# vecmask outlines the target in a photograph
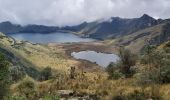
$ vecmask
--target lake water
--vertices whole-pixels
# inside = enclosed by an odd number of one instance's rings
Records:
[[[57,33],[45,33],[47,34],[41,33],[21,33],[9,34],[9,36],[10,36],[16,39],[16,40],[20,40],[27,41],[34,43],[60,43],[75,42],[88,42],[95,41],[94,39],[86,38],[82,38],[74,34],[70,33],[61,33],[55,32]]]
[[[71,54],[74,58],[79,59],[86,60],[97,64],[103,67],[107,67],[111,62],[116,62],[120,59],[119,58],[117,55],[113,54],[100,53],[99,51],[99,53],[94,51],[82,51],[80,52],[74,52]]]

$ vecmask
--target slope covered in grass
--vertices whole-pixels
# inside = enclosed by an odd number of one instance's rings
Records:
[[[168,22],[164,22],[166,23],[159,24],[155,26],[143,29],[131,34],[123,36],[118,38],[106,40],[106,43],[111,45],[124,46],[129,49],[135,52],[139,52],[138,53],[142,51],[145,47],[145,46],[149,44],[150,45],[159,45],[169,40],[170,35],[169,31],[169,27],[170,27]]]
[[[21,41],[17,41],[12,38],[7,36],[2,33],[0,33],[0,51],[3,52],[14,65],[24,66],[26,68],[31,69],[40,70],[48,66],[49,66],[54,69],[63,71],[67,72],[71,65],[72,66],[74,63],[74,61],[69,60],[66,55],[64,51],[60,48],[57,49],[51,48],[45,45],[34,44],[27,42]],[[37,72],[33,72],[32,74],[36,73]]]

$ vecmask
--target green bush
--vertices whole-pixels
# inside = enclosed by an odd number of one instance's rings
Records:
[[[29,99],[31,99],[35,98],[36,95],[37,97],[38,90],[36,82],[32,79],[27,77],[25,79],[21,81],[17,87],[19,94],[20,95],[24,96]]]
[[[113,63],[110,63],[106,68],[106,70],[110,76],[115,70],[119,69],[118,68],[117,64]]]
[[[5,58],[3,54],[0,53],[0,100],[3,100],[4,96],[6,96],[8,94],[9,82],[9,64]]]
[[[48,80],[52,77],[52,71],[51,67],[47,67],[45,68],[41,71],[40,78],[41,81]]]
[[[160,79],[159,70],[157,69],[153,69],[149,70],[146,70],[141,72],[137,74],[136,74],[135,78],[136,76],[137,82],[140,86],[141,85],[147,85],[155,83],[160,83]]]
[[[113,63],[110,63],[106,68],[107,73],[108,71],[109,77],[107,78],[112,79],[116,79],[114,80],[124,77],[124,74],[120,72],[120,70],[117,64]]]
[[[146,81],[154,83],[170,83],[170,53],[168,49],[167,48],[162,50],[159,50],[155,48],[151,48],[142,56],[141,60],[141,64],[145,66],[144,70],[140,71],[140,75],[141,75],[143,76],[138,76],[142,78],[139,80]],[[146,78],[143,78],[144,77]]]
[[[22,96],[9,96],[4,99],[6,100],[27,100],[26,97]]]
[[[170,83],[170,67],[166,67],[168,68],[164,68],[161,72],[161,75],[162,79],[161,79],[163,83]]]
[[[60,97],[58,96],[50,95],[46,95],[41,99],[44,100],[60,100]]]
[[[107,66],[106,71],[108,72],[110,80],[111,79],[118,79],[124,76],[126,77],[130,77],[133,76],[136,71],[135,72],[135,67],[137,60],[137,55],[136,55],[132,53],[128,50],[124,48],[120,48],[119,51],[119,59],[117,63],[112,63]]]
[[[124,48],[120,48],[119,53],[119,59],[120,59],[118,63],[120,68],[120,71],[127,77],[131,77],[134,73],[132,72],[135,72],[131,70],[133,66],[134,67],[136,65],[137,59],[137,55],[136,55],[132,53],[128,50]]]
[[[12,66],[10,69],[10,74],[11,80],[12,82],[16,82],[23,79],[26,75],[25,71],[20,67],[18,66]]]
[[[118,70],[117,70],[113,72],[111,76],[109,76],[109,79],[116,79],[114,80],[119,79],[125,76]]]

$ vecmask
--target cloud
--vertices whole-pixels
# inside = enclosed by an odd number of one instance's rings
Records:
[[[113,16],[117,16],[127,18],[138,17],[145,13],[157,18],[170,18],[170,0],[0,0],[0,22],[5,21],[10,21],[14,23],[18,23],[23,25],[30,24],[34,24],[53,25],[60,26],[71,25],[75,25],[81,23],[85,21],[89,22],[100,19],[107,19]]]

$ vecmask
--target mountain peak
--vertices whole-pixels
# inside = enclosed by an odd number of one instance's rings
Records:
[[[141,17],[139,18],[144,19],[155,19],[147,14],[145,14]]]
[[[6,22],[1,22],[1,24],[11,24],[9,25],[13,24],[9,21],[4,21]]]

